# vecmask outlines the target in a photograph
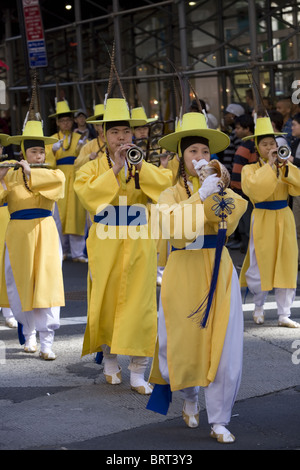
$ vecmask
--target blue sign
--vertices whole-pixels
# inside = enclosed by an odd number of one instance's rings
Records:
[[[42,40],[32,41],[28,41],[27,43],[29,59],[29,64],[31,68],[44,67],[48,65],[45,41],[43,38]]]

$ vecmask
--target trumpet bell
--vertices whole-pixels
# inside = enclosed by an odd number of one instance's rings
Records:
[[[134,146],[127,150],[126,154],[128,162],[133,165],[138,165],[144,158],[144,154],[141,148]]]
[[[291,149],[287,146],[283,145],[279,147],[277,151],[278,160],[281,161],[283,161],[288,160],[288,159],[291,155]]]
[[[199,179],[201,183],[202,184],[205,179],[209,176],[213,174],[217,174],[217,175],[220,179],[224,189],[230,186],[230,175],[228,171],[225,166],[218,161],[219,160],[214,159],[214,160],[209,161],[207,165],[203,166],[200,171],[200,174]]]

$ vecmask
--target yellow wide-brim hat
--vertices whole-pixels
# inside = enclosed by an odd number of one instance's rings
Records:
[[[181,121],[177,122],[176,131],[161,138],[158,143],[159,143],[160,147],[172,152],[177,153],[178,149],[178,144],[183,137],[192,136],[197,136],[206,138],[208,141],[211,154],[218,153],[226,149],[230,142],[229,136],[218,130],[208,128],[207,125],[205,116],[201,113],[191,112],[183,115]]]
[[[94,108],[94,115],[87,118],[86,121],[89,122],[99,119],[103,119],[102,118],[104,114],[104,104],[96,104]]]
[[[69,113],[73,114],[78,110],[70,110],[68,103],[66,100],[62,100],[64,101],[58,101],[56,104],[56,113],[50,115],[47,117],[57,117],[62,114],[66,114]]]
[[[286,133],[276,132],[274,132],[274,131],[271,120],[269,117],[261,117],[256,119],[254,134],[250,136],[243,137],[242,140],[244,141],[257,138],[257,137],[267,135],[279,136],[286,135]]]
[[[131,115],[132,119],[142,119],[146,120],[147,124],[157,121],[158,118],[147,118],[147,116],[144,108],[142,107],[131,108]]]
[[[5,147],[5,146],[9,145],[8,140],[10,136],[6,134],[0,133],[0,144]]]
[[[31,120],[26,122],[22,135],[18,135],[9,137],[8,140],[9,144],[13,144],[20,145],[25,140],[39,140],[43,141],[45,145],[52,144],[58,141],[58,139],[51,137],[45,137],[43,133],[42,122],[40,121],[33,121]]]
[[[108,98],[105,105],[104,114],[102,120],[89,120],[89,123],[93,123],[96,124],[112,122],[123,121],[127,121],[131,127],[143,126],[147,123],[146,119],[132,119],[129,108],[127,102],[124,98]]]

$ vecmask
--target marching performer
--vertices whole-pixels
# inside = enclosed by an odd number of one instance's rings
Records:
[[[184,399],[183,418],[188,427],[197,427],[199,423],[199,406],[198,402],[199,386],[205,387],[205,394],[208,420],[211,425],[211,436],[224,443],[233,442],[235,438],[226,427],[230,421],[232,408],[238,391],[241,377],[243,340],[243,315],[240,288],[237,274],[225,245],[226,236],[234,232],[240,218],[247,208],[247,202],[228,187],[230,180],[227,170],[214,159],[221,176],[208,173],[213,170],[209,155],[225,150],[229,142],[228,136],[217,130],[208,129],[204,114],[191,112],[183,115],[182,120],[176,131],[160,139],[160,145],[170,151],[177,152],[180,160],[178,178],[176,185],[164,191],[159,198],[158,205],[162,232],[169,231],[169,237],[172,247],[162,279],[158,326],[158,339],[149,381],[156,384],[146,408],[167,415],[172,392],[181,390]],[[169,221],[169,227],[164,225],[164,220]]]
[[[9,143],[20,145],[23,159],[13,168],[6,167],[4,162],[0,168],[0,204],[7,203],[10,216],[5,239],[5,280],[2,276],[1,299],[10,306],[18,322],[23,325],[23,334],[25,338],[24,352],[32,353],[37,350],[36,331],[39,331],[40,347],[40,357],[45,360],[54,360],[56,356],[52,349],[54,337],[54,331],[59,327],[60,307],[64,305],[64,290],[61,264],[62,260],[61,246],[56,226],[52,216],[54,202],[64,197],[65,176],[60,170],[52,170],[42,167],[45,160],[45,145],[54,143],[57,139],[44,137],[41,121],[30,120],[30,115],[24,127],[22,135],[9,137]]]
[[[255,323],[264,324],[264,304],[269,291],[274,288],[278,311],[278,326],[298,328],[300,324],[290,319],[291,309],[295,295],[297,285],[298,259],[298,249],[294,216],[288,205],[288,196],[300,196],[300,176],[299,169],[289,161],[289,153],[282,159],[278,151],[275,137],[282,134],[274,132],[270,117],[257,117],[254,134],[246,137],[242,140],[254,139],[255,145],[259,158],[257,163],[243,167],[241,177],[242,190],[250,199],[254,208],[251,219],[250,234],[250,241],[240,275],[241,286],[247,287],[253,295],[255,306],[253,317]]]
[[[79,154],[74,163],[75,171],[87,162],[103,155],[105,149],[105,145],[103,141],[103,134],[102,123],[98,124],[94,124],[97,133],[97,137],[91,140],[84,145],[81,149]],[[95,106],[94,115],[89,117],[86,122],[101,120],[103,116],[104,110],[104,104],[99,104]]]
[[[146,382],[144,376],[148,361],[154,352],[157,330],[156,284],[156,247],[147,224],[147,205],[149,198],[156,202],[161,192],[171,184],[171,172],[162,172],[153,165],[142,160],[135,165],[128,163],[126,155],[128,150],[132,148],[132,128],[146,122],[132,119],[125,98],[107,98],[102,121],[106,151],[105,156],[93,160],[83,166],[77,171],[74,186],[77,195],[93,221],[87,241],[87,249],[89,261],[88,290],[88,314],[82,355],[103,351],[104,361],[104,374],[107,382],[111,384],[119,384],[122,379],[117,355],[130,355],[130,382],[132,389],[142,394],[151,394],[152,387]],[[137,208],[140,216],[136,218]]]
[[[76,196],[73,186],[75,173],[74,162],[78,154],[78,143],[80,139],[80,134],[72,132],[74,110],[70,110],[67,101],[58,101],[56,104],[56,113],[49,116],[56,118],[58,128],[58,132],[52,136],[55,140],[54,145],[47,145],[46,150],[46,161],[54,168],[59,168],[64,174],[66,179],[65,192],[64,198],[59,200],[55,206],[54,216],[61,239],[65,260],[69,255],[73,261],[83,262],[87,262],[84,252],[85,248],[85,232],[86,212]]]
[[[1,276],[4,276],[4,258],[5,236],[7,227],[9,220],[9,214],[6,202],[1,205],[0,203],[0,287],[1,285]],[[11,328],[17,328],[17,322],[13,314],[12,310],[8,307],[3,307],[1,308],[3,316],[5,319],[5,325]],[[0,161],[3,161],[4,156],[3,155],[3,151],[4,147],[8,145],[8,139],[9,135],[5,134],[0,134]]]

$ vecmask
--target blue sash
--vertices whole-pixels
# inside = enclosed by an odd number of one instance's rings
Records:
[[[10,219],[13,220],[28,220],[47,217],[52,215],[52,211],[40,208],[33,208],[31,209],[27,209],[16,211],[10,214]]]
[[[203,239],[203,245],[198,247],[197,242],[198,238],[186,247],[180,248],[175,248],[173,245],[171,248],[171,252],[179,250],[184,250],[203,249],[211,249],[216,248],[217,244],[217,235],[205,235],[201,237],[199,237],[199,240]],[[195,248],[193,248],[193,243],[195,246]]]
[[[56,161],[56,164],[57,166],[62,165],[73,165],[77,157],[73,156],[69,156],[60,159]]]
[[[259,209],[276,210],[282,209],[289,206],[288,205],[287,200],[277,200],[273,201],[266,201],[260,202],[255,204],[255,208]]]
[[[147,225],[147,216],[145,207],[137,205],[127,206],[124,205],[118,206],[109,205],[94,217],[94,222],[104,224],[102,225],[117,226],[132,226]]]
[[[0,204],[0,209],[1,207],[5,207],[9,204],[5,203],[1,205]]]

